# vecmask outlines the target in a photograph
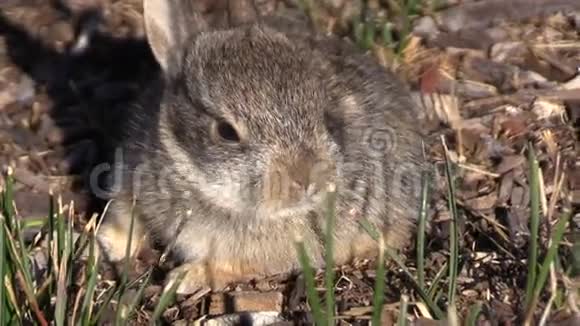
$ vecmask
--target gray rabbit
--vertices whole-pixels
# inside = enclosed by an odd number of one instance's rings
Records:
[[[98,240],[107,258],[114,262],[124,259],[132,212],[134,217],[133,251],[141,238],[167,246],[183,263],[169,275],[169,280],[185,275],[178,291],[186,294],[206,286],[218,291],[232,283],[300,269],[294,243],[298,238],[303,241],[315,267],[324,267],[324,232],[330,192],[335,194],[334,258],[337,265],[349,263],[355,257],[377,257],[378,244],[359,225],[364,219],[381,232],[388,247],[401,248],[411,238],[418,213],[421,174],[424,169],[418,114],[408,92],[394,76],[348,41],[311,31],[307,21],[293,15],[260,17],[254,12],[250,1],[236,0],[244,15],[230,17],[231,26],[215,29],[205,21],[188,0],[144,0],[145,29],[150,47],[161,68],[161,77],[144,96],[140,106],[133,110],[118,166],[123,181],[111,190],[112,202],[99,229]]]

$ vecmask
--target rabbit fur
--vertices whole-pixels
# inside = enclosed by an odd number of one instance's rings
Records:
[[[154,241],[166,247],[183,263],[169,274],[168,281],[184,275],[177,292],[190,293],[205,286],[218,291],[232,283],[300,269],[294,244],[298,240],[303,242],[315,267],[324,267],[324,248],[326,213],[331,203],[335,203],[334,256],[336,264],[347,264],[354,258],[377,256],[378,244],[359,224],[364,218],[384,237],[387,246],[400,249],[410,239],[418,213],[421,176],[424,166],[422,155],[422,136],[417,123],[419,113],[406,89],[396,77],[351,43],[335,36],[318,34],[298,15],[259,17],[251,13],[251,1],[241,0],[250,14],[231,18],[231,26],[213,29],[187,0],[144,0],[144,16],[148,42],[161,70],[159,80],[154,81],[132,113],[117,165],[119,173],[111,178],[111,202],[98,233],[99,243],[109,261],[121,261],[125,256],[131,218],[134,213],[133,252],[139,240]]]

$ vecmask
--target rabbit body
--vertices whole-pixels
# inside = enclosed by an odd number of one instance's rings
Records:
[[[344,264],[356,257],[376,256],[378,245],[359,225],[363,218],[381,232],[388,246],[399,248],[411,238],[413,226],[418,214],[422,164],[421,134],[417,126],[417,112],[408,92],[394,76],[349,42],[310,31],[302,21],[282,17],[242,18],[231,28],[211,29],[185,1],[145,0],[144,11],[148,40],[162,71],[160,80],[152,83],[152,89],[133,113],[119,162],[121,180],[99,231],[99,243],[111,261],[124,259],[131,216],[135,216],[133,244],[143,237],[168,247],[184,263],[170,275],[170,280],[185,272],[179,291],[186,294],[206,285],[217,291],[234,282],[300,269],[294,242],[302,240],[315,267],[324,267],[324,243],[329,194],[335,194],[334,256],[336,264]]]

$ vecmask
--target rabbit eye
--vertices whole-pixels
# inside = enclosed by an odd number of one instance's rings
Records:
[[[230,124],[224,121],[220,121],[215,123],[215,127],[214,127],[216,135],[223,140],[230,142],[239,142],[240,138],[235,128]]]

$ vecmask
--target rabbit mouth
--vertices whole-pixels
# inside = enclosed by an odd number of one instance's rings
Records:
[[[318,211],[324,208],[325,199],[327,193],[324,191],[314,193],[306,193],[301,199],[293,201],[281,200],[282,199],[274,200],[269,200],[258,204],[256,211],[256,217],[259,219],[275,219],[294,218],[304,216],[313,211]]]

